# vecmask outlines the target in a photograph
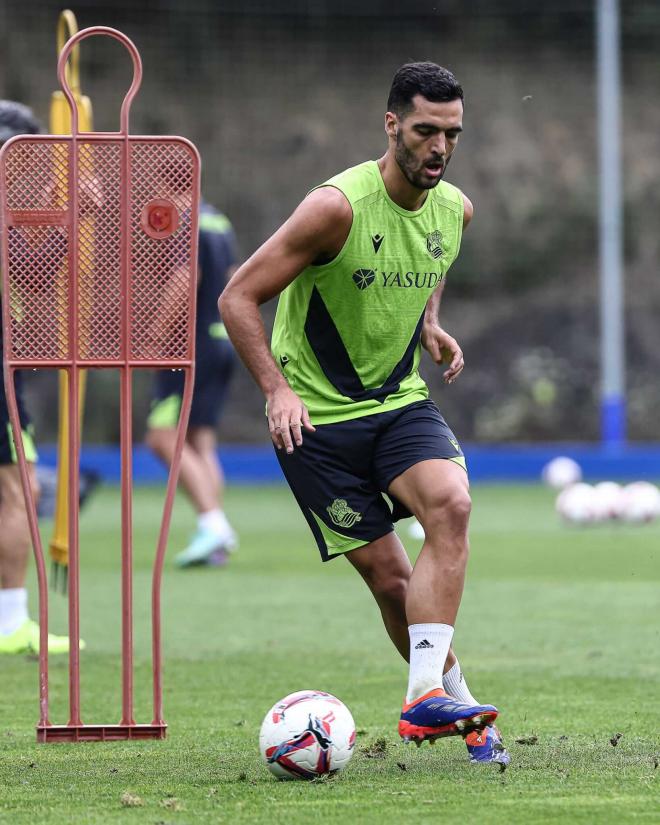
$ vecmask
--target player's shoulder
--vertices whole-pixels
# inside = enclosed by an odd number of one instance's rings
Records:
[[[227,216],[211,205],[203,201],[200,206],[199,219],[199,226],[200,232],[205,232],[224,235],[229,234],[233,231],[233,227]]]
[[[322,185],[311,190],[296,210],[298,217],[303,219],[310,227],[315,226],[317,230],[338,223],[351,220],[352,216],[351,204],[344,192],[337,187],[330,185]]]
[[[340,172],[318,186],[313,191],[333,188],[341,192],[352,206],[367,197],[377,195],[383,190],[379,180],[380,175],[376,162],[369,160]]]
[[[295,245],[318,250],[321,257],[329,256],[334,257],[342,246],[350,230],[353,214],[351,205],[339,189],[332,187],[322,187],[311,190],[299,205],[285,225],[289,237]]]
[[[434,200],[437,205],[448,209],[460,216],[464,214],[466,202],[472,204],[465,197],[460,189],[447,181],[443,180],[432,190]]]

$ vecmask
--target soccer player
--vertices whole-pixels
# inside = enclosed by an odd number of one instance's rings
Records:
[[[180,482],[197,512],[198,527],[189,545],[174,558],[178,567],[206,564],[225,564],[228,554],[238,547],[238,539],[224,512],[224,476],[217,454],[216,430],[235,363],[234,351],[218,314],[217,299],[235,266],[235,245],[233,231],[228,219],[204,202],[200,209],[199,232],[199,280],[197,296],[196,364],[191,414],[180,464]],[[174,455],[177,425],[181,404],[185,377],[181,371],[158,371],[155,381],[154,399],[148,420],[146,441],[150,448],[169,466]]]
[[[394,76],[385,117],[387,152],[377,161],[368,161],[341,173],[310,192],[283,226],[237,271],[219,302],[232,342],[266,397],[269,427],[282,470],[313,533],[324,561],[343,554],[362,576],[380,608],[387,633],[409,665],[408,688],[399,723],[400,736],[417,742],[462,733],[472,761],[509,761],[494,721],[499,713],[493,705],[480,705],[470,693],[451,644],[463,588],[468,550],[468,523],[471,505],[465,462],[460,445],[429,396],[418,370],[422,346],[438,365],[445,363],[444,381],[451,385],[464,369],[463,353],[455,339],[439,326],[438,311],[447,272],[458,253],[462,234],[474,211],[467,197],[443,179],[462,130],[463,91],[451,72],[431,62],[406,64]],[[393,529],[393,521],[413,514],[422,524],[426,537],[414,568]],[[280,294],[270,352],[258,305]]]
[[[0,359],[0,654],[39,653],[39,624],[28,617],[26,578],[31,541],[25,505],[4,388],[3,364]],[[37,134],[40,130],[38,122],[29,108],[17,102],[2,100],[0,104],[0,146],[12,137],[21,134]],[[21,376],[19,371],[14,379],[25,451],[29,466],[30,483],[36,495],[38,491],[34,465],[37,457],[30,420],[23,400]],[[68,653],[69,638],[48,634],[49,654]],[[2,345],[2,328],[0,323],[0,348]]]

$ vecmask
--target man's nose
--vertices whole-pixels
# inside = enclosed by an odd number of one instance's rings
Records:
[[[442,157],[446,156],[446,139],[444,133],[439,133],[436,138],[433,144],[433,149],[434,153]]]

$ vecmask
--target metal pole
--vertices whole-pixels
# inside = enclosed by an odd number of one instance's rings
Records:
[[[612,447],[622,445],[626,439],[625,359],[623,281],[621,162],[620,129],[620,34],[618,0],[596,0],[599,167],[600,192],[599,203],[600,307],[601,405],[601,438],[604,445]]]

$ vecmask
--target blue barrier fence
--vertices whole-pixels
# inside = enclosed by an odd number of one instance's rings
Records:
[[[560,455],[569,456],[579,463],[587,480],[660,480],[660,444],[638,444],[609,448],[596,444],[566,444],[484,446],[480,445],[464,445],[471,480],[477,482],[515,482],[539,480],[542,468],[551,459]],[[219,449],[228,482],[248,484],[282,482],[283,478],[271,445],[225,445]],[[80,466],[97,472],[105,482],[118,483],[120,478],[120,453],[116,446],[84,446]],[[134,480],[136,484],[158,483],[166,480],[166,473],[159,461],[144,446],[137,446],[134,451]],[[54,445],[40,445],[40,462],[47,466],[56,466],[56,449]]]

